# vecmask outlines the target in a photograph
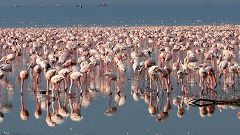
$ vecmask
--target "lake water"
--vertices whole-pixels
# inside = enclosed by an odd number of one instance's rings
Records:
[[[240,18],[238,4],[212,4],[214,3],[203,4],[199,4],[132,4],[117,4],[105,6],[93,5],[89,4],[83,5],[83,8],[77,7],[74,5],[64,5],[60,8],[56,6],[51,5],[43,7],[37,5],[33,6],[26,6],[22,5],[19,7],[15,7],[5,6],[0,8],[0,27],[22,27],[39,26],[37,27],[46,26],[57,26],[88,25],[100,25],[104,26],[115,25],[186,25],[209,24],[218,24],[227,23],[236,24],[240,22]]]
[[[199,107],[190,106],[188,110],[186,105],[182,105],[185,111],[182,118],[179,118],[177,114],[178,107],[173,105],[173,98],[178,96],[181,100],[180,85],[176,85],[176,81],[172,76],[171,80],[173,84],[173,90],[169,98],[172,109],[169,110],[169,116],[164,120],[159,122],[156,120],[157,116],[153,116],[148,113],[148,106],[141,97],[137,102],[133,97],[131,93],[132,89],[132,71],[129,66],[125,74],[124,93],[126,97],[126,103],[121,106],[117,106],[117,112],[112,116],[108,116],[104,114],[109,106],[110,96],[100,92],[86,93],[91,95],[91,104],[86,107],[80,107],[83,118],[80,122],[73,121],[67,116],[62,124],[57,124],[56,127],[49,127],[46,122],[47,113],[43,106],[41,118],[36,119],[34,115],[36,104],[36,97],[44,102],[41,104],[44,106],[46,100],[43,94],[35,93],[32,91],[44,91],[46,88],[46,83],[42,74],[40,82],[38,86],[32,84],[31,77],[26,80],[23,90],[25,91],[23,96],[25,107],[29,112],[29,116],[28,120],[21,120],[19,115],[21,110],[20,81],[18,75],[21,69],[25,69],[27,56],[23,56],[14,61],[14,67],[12,73],[6,73],[4,78],[0,80],[0,107],[2,112],[4,112],[4,120],[0,125],[0,135],[34,135],[47,134],[70,135],[94,135],[98,134],[135,135],[198,135],[207,134],[218,135],[223,134],[236,135],[240,134],[239,125],[240,121],[237,116],[238,108],[233,109],[229,105],[221,111],[218,106],[215,106],[215,111],[211,117],[207,116],[202,118],[199,113]],[[107,26],[124,25],[186,25],[213,24],[230,23],[235,24],[240,23],[240,8],[236,5],[198,5],[181,4],[177,5],[110,5],[103,7],[92,5],[83,5],[82,9],[69,5],[58,8],[54,6],[44,7],[26,7],[22,6],[17,8],[11,7],[0,7],[0,27],[34,27],[57,26],[63,26],[84,25],[88,26],[97,25]],[[239,97],[238,85],[235,91],[224,91],[218,86],[216,90],[218,93],[217,99],[231,99],[235,97]],[[157,96],[153,97],[154,101],[162,112],[168,98],[166,92],[162,92]],[[193,87],[188,86],[189,95],[194,95],[194,92],[198,98],[199,86],[197,85]],[[65,99],[63,91],[60,95],[60,99],[63,105]],[[51,110],[52,104],[56,105],[56,101],[50,101],[49,106]],[[104,81],[101,76],[94,81]],[[67,103],[67,110],[70,111],[70,107]],[[80,100],[84,97],[77,97],[76,99]],[[73,98],[71,102],[75,102],[75,98]],[[111,100],[113,107],[115,102]]]
[[[124,85],[120,82],[119,84],[121,90],[120,95],[126,95],[126,101],[120,104],[119,100],[114,100],[116,95],[113,93],[111,101],[110,96],[104,92],[99,92],[108,88],[96,85],[97,92],[84,93],[88,100],[82,104],[83,96],[73,96],[71,102],[80,103],[81,107],[78,103],[83,119],[78,122],[74,121],[69,117],[64,118],[64,120],[61,124],[57,124],[56,127],[49,127],[46,121],[46,101],[48,101],[51,115],[54,111],[52,109],[57,107],[57,102],[54,100],[45,98],[44,94],[39,93],[39,91],[46,91],[46,83],[42,73],[40,84],[36,85],[31,73],[29,78],[25,82],[23,88],[24,92],[23,99],[24,108],[28,110],[29,114],[28,120],[22,120],[19,115],[21,110],[20,81],[18,75],[21,70],[26,68],[26,60],[24,60],[19,56],[14,63],[12,72],[6,74],[5,78],[1,79],[1,85],[0,89],[1,93],[1,97],[0,104],[2,112],[4,112],[4,120],[0,125],[0,132],[4,135],[28,135],[53,134],[66,135],[64,134],[75,135],[113,134],[122,135],[120,134],[132,135],[147,135],[192,135],[211,134],[215,135],[222,134],[236,135],[240,133],[240,129],[238,128],[239,120],[237,116],[239,108],[226,106],[221,109],[217,106],[214,106],[215,110],[210,118],[206,113],[203,118],[199,113],[199,107],[189,106],[189,108],[183,103],[184,114],[180,117],[177,116],[178,107],[173,105],[173,99],[177,97],[182,101],[181,86],[176,84],[176,80],[172,77],[171,80],[173,87],[170,97],[168,98],[166,91],[161,91],[158,96],[156,95],[152,96],[152,101],[159,108],[159,112],[163,112],[168,99],[170,101],[171,108],[168,112],[168,117],[161,121],[157,121],[158,116],[149,114],[148,109],[148,105],[141,97],[137,98],[131,94],[134,89],[134,81],[132,78],[132,69],[128,68],[125,74]],[[219,85],[216,90],[217,92],[216,99],[231,99],[239,97],[238,84],[235,90],[225,90]],[[188,83],[189,98],[194,95],[197,99],[199,96],[199,87],[197,84],[190,87],[190,83]],[[69,113],[71,109],[70,100],[66,99],[64,92],[61,92],[59,96],[62,107],[66,101],[66,107]],[[95,71],[93,69],[91,76],[94,83],[107,80],[98,76],[99,72],[97,68]],[[116,112],[111,116],[105,115],[106,111],[109,106],[109,100],[113,108],[116,104],[118,104]],[[42,114],[38,120],[35,116],[36,98],[42,109]],[[144,78],[140,78],[139,88],[144,89],[142,86]],[[209,99],[212,94],[205,94],[204,97]],[[85,88],[85,84],[83,84],[83,89]],[[94,79],[93,74],[97,77]],[[145,95],[150,96],[146,92]],[[113,91],[116,88],[112,87]],[[25,58],[28,56],[22,56]],[[115,70],[113,66],[113,71]]]

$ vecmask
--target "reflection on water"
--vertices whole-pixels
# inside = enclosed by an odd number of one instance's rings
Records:
[[[146,45],[139,48],[144,52],[138,54],[143,56],[144,66],[140,67],[133,67],[137,59],[132,60],[129,55],[129,49],[122,49],[119,54],[103,52],[102,56],[104,60],[97,60],[92,57],[87,58],[83,56],[97,50],[84,49],[84,45],[79,45],[77,49],[72,49],[70,54],[59,49],[62,47],[53,45],[53,49],[45,45],[38,48],[34,43],[30,47],[25,46],[18,50],[8,49],[5,48],[2,52],[2,58],[12,53],[16,54],[15,59],[2,60],[1,70],[4,71],[3,77],[0,81],[0,110],[1,132],[5,134],[30,134],[36,131],[40,134],[49,132],[61,134],[68,133],[73,134],[81,132],[85,134],[95,134],[99,132],[102,134],[114,133],[121,134],[146,134],[177,133],[177,131],[171,131],[171,127],[180,126],[179,132],[183,134],[200,134],[206,131],[201,131],[206,123],[211,122],[210,128],[216,128],[219,120],[227,120],[229,126],[236,126],[240,117],[239,102],[238,78],[233,78],[229,72],[217,70],[217,78],[210,68],[201,76],[200,72],[204,65],[199,65],[193,71],[189,70],[175,70],[171,71],[169,66],[181,61],[176,58],[182,59],[189,56],[182,51],[174,53],[175,55],[168,59],[162,54],[167,52],[167,48],[159,48],[155,45],[156,39],[144,37],[138,44]],[[46,52],[50,63],[41,65],[44,59],[35,55],[44,56]],[[104,44],[97,39],[93,39],[92,43]],[[206,60],[210,63],[216,63],[219,58],[212,60]],[[199,63],[203,62],[203,55],[199,54]],[[159,65],[164,68],[153,67],[151,64]],[[57,57],[51,57],[52,50]],[[128,28],[115,28],[124,31]],[[233,50],[234,56],[238,56],[237,52]],[[221,130],[213,132],[214,135],[222,131]],[[61,46],[64,39],[61,41],[57,41]],[[46,127],[54,127],[58,129],[56,130]],[[115,58],[121,57],[121,62]],[[66,27],[63,31],[69,31]],[[64,55],[70,55],[66,59]],[[194,126],[192,120],[197,123]],[[102,131],[102,129],[108,129],[108,131]],[[89,28],[80,29],[84,31]],[[52,31],[47,30],[45,34]],[[209,75],[204,78],[205,73]],[[206,47],[206,51],[211,48]],[[151,73],[158,70],[160,72]],[[134,127],[139,124],[139,128]],[[121,121],[123,125],[119,126]],[[30,128],[25,131],[24,128]],[[40,30],[39,34],[44,31]],[[53,37],[52,41],[56,42]],[[135,54],[131,54],[131,58]],[[193,47],[192,50],[197,49]]]

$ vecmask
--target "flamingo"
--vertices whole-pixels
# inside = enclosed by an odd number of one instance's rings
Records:
[[[108,108],[107,109],[104,114],[110,117],[114,115],[117,111],[117,107],[119,107],[117,105],[113,106],[111,105],[112,99],[112,93],[110,93],[109,98]]]
[[[12,65],[10,64],[1,64],[0,67],[1,70],[5,72],[12,72]]]
[[[1,80],[4,76],[4,74],[2,70],[0,70],[0,78]]]
[[[49,93],[49,83],[51,79],[56,73],[56,69],[50,69],[52,70],[48,70],[45,75],[45,77],[47,81],[47,90],[46,95],[50,94]]]
[[[159,68],[159,72],[160,72],[162,77],[165,79],[165,83],[167,87],[167,93],[170,94],[171,87],[170,89],[171,86],[170,81],[170,77],[171,69],[169,67],[165,66],[164,68]]]
[[[172,66],[173,71],[176,71],[173,73],[177,74],[176,73],[180,68],[180,59],[178,58],[177,62],[174,62]]]
[[[153,104],[153,100],[152,102],[153,98],[153,95],[151,91],[150,94],[150,99],[148,108],[148,112],[152,115],[156,115],[156,114],[158,111],[157,106]]]
[[[157,88],[157,94],[159,92],[158,89],[159,91],[158,86],[158,81],[160,78],[158,74],[158,71],[161,69],[157,66],[151,66],[148,70],[148,75],[150,78],[150,82],[149,86],[150,84],[150,89],[152,89],[152,80],[154,80]]]
[[[71,73],[70,74],[70,79],[71,81],[69,91],[68,93],[71,94],[72,92],[71,93],[73,82],[74,81],[78,82],[77,83],[77,86],[80,91],[80,93],[82,93],[81,82],[81,80],[80,80],[83,75],[81,72],[76,71]]]
[[[51,127],[55,127],[56,125],[55,121],[54,123],[53,120],[52,121],[51,116],[49,108],[49,102],[47,99],[46,103],[47,107],[46,112],[47,112],[46,119],[45,120],[48,126]]]
[[[84,117],[81,115],[81,110],[80,103],[78,103],[79,101],[72,102],[74,101],[70,100],[69,102],[71,111],[70,114],[71,121],[72,120],[77,122],[81,122],[79,121],[83,120]]]
[[[67,68],[63,68],[65,69],[60,69],[62,70],[58,71],[58,75],[60,75],[64,76],[64,89],[67,89],[67,84],[66,77],[70,74],[71,70]]]
[[[23,94],[23,88],[24,82],[28,77],[28,71],[26,70],[22,70],[19,74],[19,75],[21,79],[21,94]]]
[[[9,54],[5,56],[0,59],[0,62],[4,61],[6,65],[7,64],[9,60],[10,62],[14,60],[15,58],[15,54],[11,54],[13,53]]]
[[[21,94],[21,105],[20,118],[23,120],[28,120],[29,116],[29,113],[24,104],[23,94],[22,96]]]
[[[202,93],[205,87],[204,88],[205,84],[206,82],[207,84],[206,78],[207,80],[208,74],[208,73],[206,69],[204,68],[206,67],[200,67],[199,70],[200,84],[201,89],[201,93]]]
[[[207,70],[208,76],[208,81],[210,85],[210,87],[212,90],[217,87],[217,82],[215,74],[215,69],[211,66],[207,66],[205,69]]]
[[[42,114],[41,105],[38,98],[37,97],[36,95],[35,99],[36,97],[35,102],[35,107],[36,105],[34,115],[36,119],[39,119]]]
[[[220,75],[219,78],[221,78],[223,74],[225,74],[226,73],[227,68],[229,66],[229,61],[226,60],[221,60],[221,58],[220,59],[218,59],[217,63],[220,70]],[[225,77],[225,80],[226,80],[226,77]],[[227,76],[225,75],[225,76]]]
[[[63,117],[57,112],[56,111],[57,109],[58,111],[58,106],[56,106],[56,110],[55,111],[54,105],[54,103],[59,101],[59,96],[57,93],[56,100],[54,101],[52,101],[52,111],[53,109],[52,114],[49,115],[51,115],[51,119],[54,123],[58,124],[62,124],[64,121]]]
[[[133,67],[134,75],[136,75],[136,73],[140,68],[140,63],[139,58],[135,58],[134,60],[133,58]]]
[[[206,117],[206,116],[208,113],[206,106],[201,106],[203,107],[199,107],[199,113],[202,118]]]
[[[4,120],[4,114],[1,110],[0,112],[0,122],[1,124]]]
[[[40,76],[42,70],[40,65],[36,64],[38,65],[34,66],[33,70],[35,74],[36,80],[37,85],[38,84]]]
[[[185,96],[186,93],[186,87],[184,83],[184,78],[186,75],[186,74],[184,70],[180,70],[178,71],[177,72],[177,76],[181,81],[182,91]]]
[[[64,76],[60,75],[55,75],[51,78],[50,82],[51,82],[53,87],[52,90],[52,97],[54,97],[55,84],[56,85],[57,83],[58,86],[56,90],[58,91],[56,92],[59,92],[60,84],[63,79],[64,81]]]
[[[103,75],[109,79],[109,85],[111,89],[111,81],[114,81],[115,85],[117,89],[117,91],[120,91],[117,81],[117,77],[116,74],[115,74],[112,72],[107,72]]]
[[[20,96],[21,100],[21,105],[20,118],[23,120],[27,120],[29,117],[29,113],[24,104],[23,93],[23,89],[24,79],[25,81],[28,77],[28,73],[27,70],[22,70],[19,75],[22,81],[21,82],[21,98]]]

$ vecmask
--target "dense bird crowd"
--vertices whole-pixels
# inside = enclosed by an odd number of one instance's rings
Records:
[[[239,46],[240,44],[240,27],[237,25],[221,25],[219,26],[173,26],[169,27],[165,26],[147,27],[100,27],[32,28],[24,28],[0,29],[0,44],[1,48],[0,71],[0,77],[1,79],[8,75],[12,70],[14,63],[20,58],[24,60],[19,76],[22,81],[21,97],[22,107],[20,114],[22,119],[27,119],[29,115],[28,111],[24,107],[24,82],[30,77],[32,83],[39,85],[42,81],[47,86],[40,92],[45,96],[58,104],[56,110],[49,111],[49,103],[47,103],[47,114],[46,121],[50,126],[54,126],[65,117],[69,115],[66,108],[59,101],[59,93],[64,93],[70,98],[77,95],[81,97],[73,101],[69,100],[71,110],[70,115],[72,119],[77,121],[82,119],[79,104],[87,106],[90,101],[89,92],[94,92],[98,91],[106,94],[112,96],[114,91],[114,99],[117,104],[113,106],[109,102],[109,107],[105,113],[110,116],[117,111],[117,107],[125,104],[125,82],[129,80],[132,82],[131,89],[126,91],[131,93],[135,101],[142,97],[148,105],[149,113],[156,114],[159,112],[159,120],[167,116],[170,108],[170,95],[174,92],[179,92],[184,97],[190,97],[190,93],[189,86],[199,86],[198,96],[203,96],[210,93],[215,95],[220,90],[232,90],[240,84]],[[158,109],[156,101],[161,93],[168,93],[166,105],[162,111]],[[182,116],[184,112],[179,98],[174,98],[174,103],[178,108],[178,115]],[[36,98],[36,110],[35,115],[37,119],[41,114],[38,98]],[[200,110],[203,116],[208,110]],[[174,88],[180,84],[180,90]],[[186,98],[186,102],[191,101]],[[210,107],[209,112],[213,111]]]

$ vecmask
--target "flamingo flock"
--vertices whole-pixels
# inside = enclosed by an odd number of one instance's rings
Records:
[[[185,114],[183,103],[189,104],[188,99],[193,96],[198,96],[202,97],[210,95],[213,100],[217,95],[223,91],[236,91],[240,84],[240,69],[239,56],[240,34],[240,26],[236,25],[222,25],[218,26],[177,26],[113,27],[73,27],[41,28],[12,28],[0,29],[0,51],[1,55],[0,64],[0,79],[5,80],[11,75],[11,72],[18,72],[21,83],[21,108],[20,117],[24,120],[28,119],[29,113],[24,104],[24,93],[28,92],[24,83],[28,80],[35,94],[36,104],[36,110],[34,114],[37,119],[42,115],[41,105],[41,101],[43,97],[47,99],[45,106],[47,114],[46,118],[46,122],[50,127],[63,122],[63,118],[68,116],[75,121],[82,121],[81,106],[89,106],[94,93],[99,92],[109,96],[110,101],[107,110],[104,114],[111,117],[126,101],[126,97],[125,93],[129,92],[136,101],[143,99],[148,106],[148,111],[159,121],[163,120],[168,117],[171,106],[170,100],[172,93],[178,93],[182,98],[173,98],[173,103],[178,109],[177,115],[181,117]],[[209,111],[209,116],[214,112],[213,108],[199,107],[200,114],[203,116]],[[160,101],[165,92],[167,94],[166,105],[162,108]],[[131,87],[126,86],[127,82],[131,82]],[[61,103],[60,99],[64,97],[65,102]],[[67,104],[70,104],[70,113],[67,108]]]

